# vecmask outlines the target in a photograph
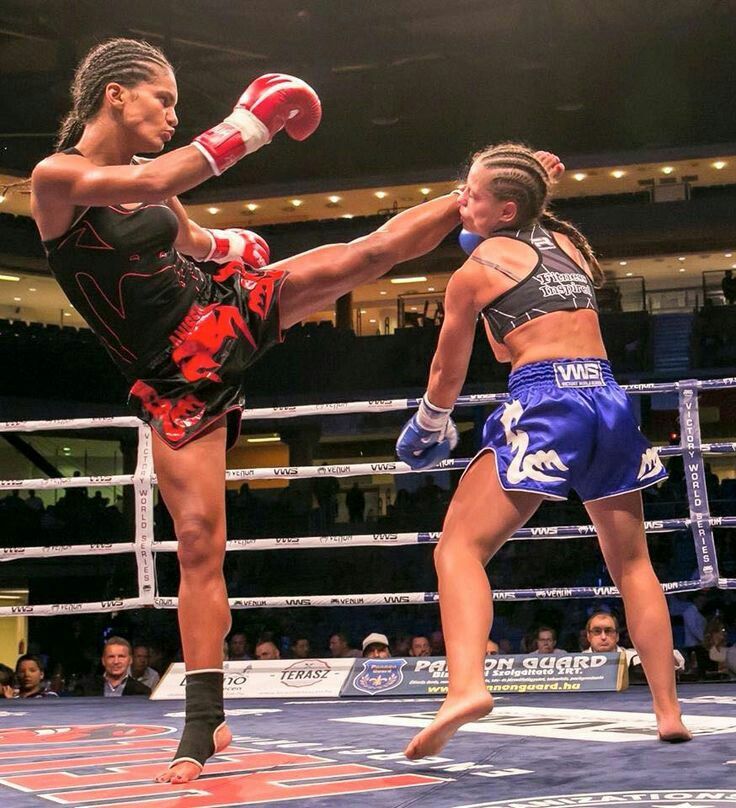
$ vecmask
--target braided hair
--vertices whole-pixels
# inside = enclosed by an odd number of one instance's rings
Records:
[[[515,226],[523,227],[537,221],[549,229],[567,236],[584,257],[590,267],[595,285],[600,287],[604,280],[603,272],[587,239],[572,223],[559,219],[548,210],[550,199],[550,179],[543,165],[528,147],[517,143],[503,143],[485,148],[473,155],[472,160],[481,164],[492,171],[489,187],[490,192],[501,201],[514,201],[518,211]]]
[[[172,66],[160,50],[144,41],[122,38],[112,38],[94,46],[78,64],[71,87],[72,108],[61,123],[55,148],[57,152],[75,145],[81,137],[85,125],[100,109],[107,84],[114,81],[125,87],[132,87],[141,82],[152,80],[156,67],[173,70]]]

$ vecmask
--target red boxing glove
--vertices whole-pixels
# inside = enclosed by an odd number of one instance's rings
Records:
[[[269,130],[271,137],[283,128],[292,139],[303,141],[316,130],[321,120],[321,103],[315,91],[305,82],[297,78],[283,74],[265,74],[251,83],[239,100],[239,104],[251,111]]]
[[[284,128],[293,139],[303,140],[315,131],[321,119],[321,105],[317,94],[309,85],[297,78],[283,74],[267,74],[253,81],[240,98],[233,111],[222,123],[196,137],[193,142],[207,160],[215,175],[219,175],[244,156],[269,143],[274,134]]]
[[[238,259],[251,268],[262,268],[268,265],[270,258],[270,250],[266,241],[256,233],[248,230],[239,228],[219,229],[204,228],[211,240],[212,246],[204,260],[222,264]]]

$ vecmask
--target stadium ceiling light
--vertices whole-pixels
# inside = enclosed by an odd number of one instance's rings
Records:
[[[414,277],[403,277],[391,278],[390,281],[393,284],[404,284],[426,282],[427,280],[427,276],[416,276]]]
[[[666,175],[668,175],[674,172],[674,167],[670,166],[665,166],[660,170]]]
[[[341,197],[337,195],[332,195],[328,197],[328,201],[332,204],[336,204],[341,201]]]
[[[619,179],[625,176],[626,172],[622,170],[615,170],[611,172],[611,176],[612,176],[617,179]]]
[[[297,208],[304,204],[303,200],[297,199],[292,199],[291,201],[290,199],[290,203],[293,207]]]
[[[248,203],[245,207],[249,212],[253,212],[258,209],[259,205],[255,203]]]
[[[379,199],[381,200],[385,198],[388,194],[384,191],[376,191],[374,195]]]
[[[346,219],[350,219],[354,218],[354,215],[349,213],[348,213],[341,215],[340,219],[341,218]]]
[[[220,208],[216,207],[209,207],[205,210],[212,215],[215,215],[220,212]]]
[[[727,164],[725,161],[719,160],[712,163],[711,166],[717,170],[720,170],[724,168]]]
[[[427,187],[424,187],[419,189],[421,194],[425,196],[429,195],[431,193],[431,189]]]
[[[578,172],[574,174],[573,175],[573,179],[574,179],[579,182],[584,180],[587,176],[588,175],[582,172]]]
[[[6,274],[0,274],[0,280],[5,281],[17,282],[21,280],[22,279],[18,276]]]

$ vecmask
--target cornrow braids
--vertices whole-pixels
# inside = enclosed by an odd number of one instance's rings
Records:
[[[545,168],[528,147],[517,143],[500,143],[473,154],[473,162],[481,161],[482,165],[492,171],[489,189],[497,199],[504,201],[510,200],[516,203],[518,212],[515,226],[523,227],[538,220],[550,230],[564,234],[582,254],[590,268],[595,286],[600,287],[604,281],[603,272],[590,244],[585,237],[572,223],[558,218],[548,210],[550,199],[550,180]]]
[[[517,206],[517,224],[522,225],[538,219],[550,199],[550,182],[546,170],[529,148],[521,144],[511,143],[503,143],[486,148],[473,156],[473,162],[479,161],[486,168],[493,171],[489,189],[497,199],[504,201],[514,201]]]
[[[549,230],[560,233],[568,237],[572,243],[584,257],[591,271],[595,288],[599,288],[604,284],[605,278],[601,267],[588,240],[571,222],[559,219],[547,209],[540,216],[541,223]]]
[[[55,148],[57,152],[73,146],[81,137],[85,124],[99,111],[107,84],[114,81],[126,87],[132,87],[141,82],[151,80],[156,66],[173,70],[172,66],[160,50],[144,41],[122,38],[113,38],[100,43],[89,51],[77,67],[71,87],[72,108],[61,124]]]

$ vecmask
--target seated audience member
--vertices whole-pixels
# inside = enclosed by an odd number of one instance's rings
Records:
[[[130,674],[130,669],[132,658],[132,651],[130,643],[124,638],[112,636],[105,642],[101,658],[103,674],[95,676],[82,685],[81,695],[88,696],[118,697],[125,696],[149,696],[151,692],[150,688],[134,679]]]
[[[365,658],[389,658],[391,655],[387,637],[383,634],[374,632],[366,636],[362,643],[362,656]]]
[[[54,692],[58,695],[64,694],[66,689],[66,678],[63,664],[59,662],[56,662],[51,669],[48,679],[48,689]]]
[[[499,652],[501,654],[508,655],[514,653],[512,644],[510,639],[506,638],[502,638],[498,640]]]
[[[15,695],[15,675],[13,669],[6,665],[0,663],[0,698],[12,699]]]
[[[158,683],[160,679],[159,675],[154,669],[150,667],[150,651],[147,645],[135,644],[132,650],[132,661],[130,671],[130,675],[137,681],[147,686],[152,690]]]
[[[16,665],[16,679],[18,687],[18,698],[58,697],[58,694],[48,689],[44,681],[44,671],[43,664],[38,656],[27,654],[18,658]]]
[[[393,656],[400,657],[406,657],[410,655],[411,636],[404,633],[400,633],[394,637],[393,644]]]
[[[486,657],[500,654],[500,647],[496,642],[489,638],[486,644],[486,650],[485,655]]]
[[[624,652],[631,672],[635,677],[639,675],[643,678],[643,673],[639,656],[634,648],[625,648],[619,645],[619,626],[618,619],[613,615],[604,611],[595,612],[589,617],[585,628],[590,647],[583,652],[588,653],[603,653]],[[684,670],[685,665],[684,656],[675,648],[673,654],[673,662],[676,671]]]
[[[329,650],[333,658],[356,658],[361,656],[361,652],[356,649],[351,648],[346,635],[340,631],[330,636],[329,641]]]
[[[252,659],[248,652],[248,642],[245,633],[237,631],[231,634],[229,641],[228,661],[246,660]]]
[[[724,673],[728,672],[727,659],[727,631],[720,617],[713,617],[706,625],[704,632],[703,645],[708,655],[708,659],[710,663],[708,669],[713,672]]]
[[[707,592],[699,591],[692,596],[690,604],[682,610],[682,615],[684,630],[684,646],[688,649],[703,645],[704,633],[707,622],[707,620],[702,611],[707,607],[708,597]]]
[[[546,626],[539,626],[533,636],[533,644],[529,652],[544,655],[549,655],[560,656],[568,653],[563,649],[556,648],[557,638],[557,633],[553,628]]]
[[[256,644],[255,651],[255,658],[258,660],[276,660],[280,659],[280,652],[275,643],[270,640],[264,640]]]
[[[305,637],[296,637],[290,648],[292,657],[296,659],[304,659],[312,657],[312,652],[310,640]]]
[[[431,648],[429,640],[425,635],[415,635],[411,641],[409,652],[409,656],[416,657],[431,656]]]
[[[431,633],[429,638],[430,642],[431,656],[445,656],[445,645],[443,633],[439,628]]]

